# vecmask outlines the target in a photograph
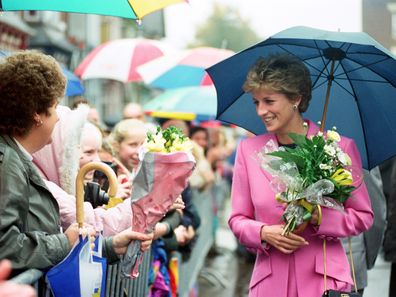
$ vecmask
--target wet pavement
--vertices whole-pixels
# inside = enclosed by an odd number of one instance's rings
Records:
[[[216,238],[214,248],[212,248],[205,261],[204,267],[200,272],[198,279],[198,296],[201,297],[248,297],[248,286],[253,267],[254,257],[246,252],[242,247],[238,246],[235,237],[229,229],[226,222],[229,212],[229,207],[226,200],[226,205],[221,213],[219,223],[219,228],[216,234]]]

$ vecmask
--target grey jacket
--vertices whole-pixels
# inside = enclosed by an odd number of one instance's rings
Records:
[[[31,268],[45,269],[58,263],[70,252],[70,245],[66,236],[60,232],[59,208],[57,202],[45,185],[32,163],[20,149],[14,140],[8,136],[0,135],[0,259],[6,258],[12,261],[13,268],[19,270]],[[104,251],[109,253],[114,257],[110,250],[111,237],[104,242]]]
[[[351,238],[351,242],[354,266],[355,268],[356,281],[358,290],[367,287],[367,270],[373,267],[382,243],[385,228],[386,216],[386,202],[384,194],[382,190],[382,184],[380,172],[378,166],[370,171],[364,170],[364,180],[369,194],[374,215],[374,221],[372,227],[367,231]],[[348,257],[349,262],[350,261],[348,239],[343,239],[343,245]]]

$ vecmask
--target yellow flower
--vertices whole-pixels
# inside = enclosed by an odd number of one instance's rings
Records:
[[[351,185],[353,181],[353,178],[351,172],[342,168],[340,168],[333,174],[331,178],[338,184],[344,186]]]
[[[330,140],[337,142],[339,142],[341,139],[340,135],[335,131],[331,130],[327,131],[327,138]]]

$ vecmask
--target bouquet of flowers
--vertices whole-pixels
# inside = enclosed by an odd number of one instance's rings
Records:
[[[281,147],[276,151],[273,143],[267,143],[258,154],[261,167],[270,173],[273,177],[271,186],[276,193],[276,200],[287,205],[282,217],[285,223],[284,234],[294,231],[299,225],[310,220],[315,207],[322,206],[343,210],[343,204],[350,196],[355,187],[353,183],[360,179],[352,169],[351,158],[339,147],[340,135],[334,129],[327,131],[326,136],[321,132],[310,138],[297,134],[288,134],[297,146],[293,148]],[[322,218],[320,212],[319,223]]]
[[[192,144],[188,137],[182,134],[181,130],[175,127],[171,126],[164,130],[158,127],[156,133],[147,133],[147,137],[140,151],[139,159],[140,163],[135,177],[133,181],[133,188],[131,202],[133,216],[132,221],[132,230],[139,232],[152,232],[157,222],[161,220],[181,193],[186,187],[190,176],[195,166],[195,161],[191,152],[192,148]],[[135,241],[129,247],[127,253],[121,263],[123,275],[127,276],[138,277],[138,268],[142,259],[142,254],[140,251],[140,242]]]

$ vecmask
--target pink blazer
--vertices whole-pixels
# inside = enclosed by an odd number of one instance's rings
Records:
[[[327,289],[343,289],[353,284],[347,259],[339,238],[356,235],[368,229],[373,221],[373,215],[367,190],[364,183],[353,192],[353,196],[346,201],[344,212],[323,207],[323,219],[319,228],[313,228],[310,224],[301,235],[308,241],[309,245],[296,250],[292,255],[287,255],[270,246],[262,248],[260,237],[260,230],[263,225],[280,224],[284,206],[275,200],[275,194],[270,186],[271,175],[260,168],[259,162],[255,156],[260,149],[271,139],[277,144],[276,136],[268,133],[243,140],[238,147],[233,180],[231,197],[232,201],[232,211],[228,222],[231,229],[237,238],[244,246],[257,252],[256,260],[250,284],[250,289],[261,285],[260,292],[266,292],[267,296],[276,297],[287,297],[288,278],[289,270],[294,268],[298,292],[298,296],[320,296],[323,292],[323,239],[327,239]],[[350,156],[354,166],[361,170],[361,162],[358,150],[353,140],[342,136],[340,144],[341,148]],[[309,121],[308,135],[314,135],[319,131],[318,127]]]

